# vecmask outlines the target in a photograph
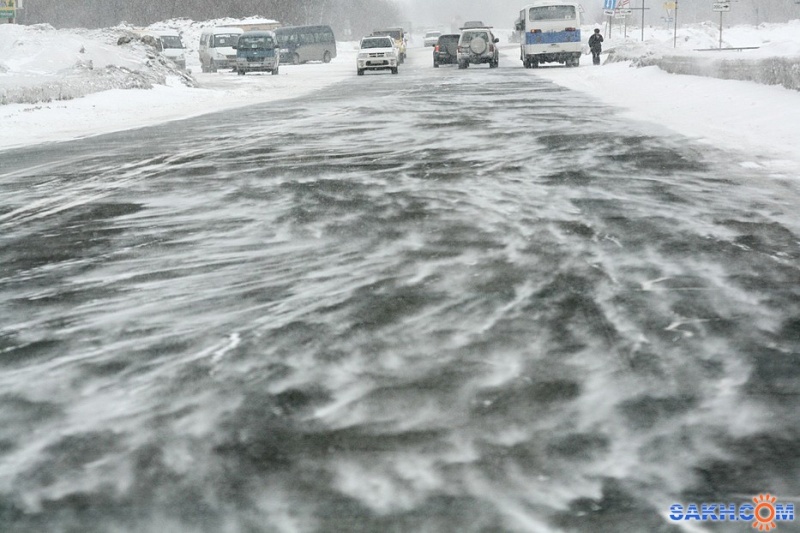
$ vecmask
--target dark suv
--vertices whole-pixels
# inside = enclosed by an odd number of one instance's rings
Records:
[[[433,67],[438,68],[440,64],[457,64],[457,53],[458,43],[460,36],[459,34],[445,34],[438,37],[437,43],[435,44],[433,52]]]

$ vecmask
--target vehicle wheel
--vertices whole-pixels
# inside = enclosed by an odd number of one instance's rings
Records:
[[[276,67],[275,69],[271,71],[272,75],[278,75],[279,73],[279,67]]]
[[[327,51],[326,50],[323,56],[323,62],[326,63],[330,63],[331,59],[331,54]]]
[[[530,68],[538,68],[539,64],[537,58],[536,60],[535,58],[530,60]]]
[[[468,62],[467,62],[462,61],[458,63],[458,68],[461,69],[466,69],[468,66]]]
[[[297,65],[301,64],[300,63],[300,55],[295,53],[292,57],[292,64]]]
[[[498,59],[490,62],[489,65],[490,68],[497,68],[499,65],[499,59]]]
[[[238,71],[237,69],[237,74],[240,75],[244,75],[245,73],[245,71],[240,69]]]
[[[361,76],[364,75],[364,70],[362,69],[357,69],[357,75]]]
[[[391,73],[394,74],[398,74],[398,69],[399,68],[395,67],[391,69]]]
[[[439,63],[435,61],[433,63],[433,67],[435,68],[439,68]]]

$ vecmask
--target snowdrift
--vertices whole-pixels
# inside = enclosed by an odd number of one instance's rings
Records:
[[[55,100],[67,100],[110,89],[152,88],[155,84],[162,85],[176,82],[195,87],[195,82],[191,75],[181,70],[173,63],[157,53],[153,47],[143,42],[131,28],[122,26],[103,30],[58,30],[47,24],[27,26],[5,24],[0,26],[0,104],[49,102]]]
[[[800,90],[800,42],[797,37],[800,33],[800,21],[796,20],[785,24],[764,24],[757,26],[739,26],[731,28],[723,28],[723,40],[720,47],[719,26],[709,23],[691,25],[679,28],[677,38],[668,30],[651,30],[645,43],[626,39],[607,47],[608,55],[606,62],[629,62],[634,67],[656,66],[665,71],[673,74],[692,75],[731,80],[750,81],[768,85],[778,85],[795,90]],[[673,46],[676,40],[679,47]]]

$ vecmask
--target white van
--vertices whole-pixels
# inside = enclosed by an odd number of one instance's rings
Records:
[[[537,68],[540,63],[553,62],[563,63],[567,66],[578,66],[581,55],[581,35],[580,31],[582,8],[577,0],[539,0],[522,9],[514,27],[521,33],[520,58],[526,68]]]
[[[159,42],[162,54],[176,63],[179,68],[186,70],[185,48],[182,42],[180,35],[177,30],[163,29],[154,29],[146,32],[155,37]]]
[[[240,28],[232,27],[215,27],[204,29],[201,34],[199,49],[199,58],[202,72],[215,72],[220,68],[236,68],[236,46],[240,35],[245,31]]]

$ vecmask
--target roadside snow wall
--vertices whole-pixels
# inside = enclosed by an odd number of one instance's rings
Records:
[[[607,62],[631,61],[632,66],[639,67],[656,66],[665,71],[674,74],[692,75],[734,80],[751,81],[767,85],[780,85],[789,89],[800,90],[800,57],[774,57],[759,59],[717,59],[705,57],[694,57],[686,55],[665,55],[654,53],[637,56],[632,56],[623,48],[609,51]]]
[[[181,70],[171,61],[158,54],[153,47],[146,44],[135,34],[125,29],[85,30],[57,30],[48,25],[27,26],[5,25],[0,30],[0,104],[22,103],[29,104],[71,99],[110,89],[148,89],[156,85],[166,85],[168,78],[176,78],[186,85],[195,87],[196,83],[191,75]]]

